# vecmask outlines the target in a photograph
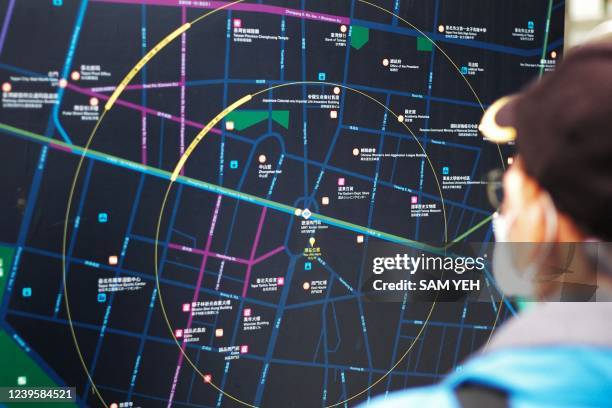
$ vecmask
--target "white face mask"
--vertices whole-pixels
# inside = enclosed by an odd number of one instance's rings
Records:
[[[515,214],[506,215],[495,213],[493,219],[493,231],[495,236],[496,244],[494,249],[492,270],[498,286],[506,296],[513,296],[534,299],[536,294],[536,276],[550,252],[551,244],[557,232],[557,214],[551,199],[546,195],[545,211],[546,227],[544,243],[525,244],[521,243],[511,244],[509,238],[509,233],[517,217]],[[535,248],[535,258],[524,267],[517,267],[513,251],[522,246]]]

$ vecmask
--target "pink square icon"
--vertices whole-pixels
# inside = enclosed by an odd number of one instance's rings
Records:
[[[212,376],[209,374],[205,374],[203,377],[204,382],[207,383],[211,383],[212,379]]]
[[[277,277],[277,286],[283,286],[284,284],[284,277]]]
[[[249,308],[245,308],[243,312],[243,316],[246,317],[250,317],[252,312],[253,311]]]
[[[239,28],[242,26],[242,22],[241,19],[234,19],[233,21],[233,25],[235,28]]]
[[[182,305],[182,311],[185,312],[189,312],[191,308],[191,305],[188,303],[186,303]]]
[[[338,185],[340,186],[344,186],[345,184],[345,178],[338,178]]]
[[[418,202],[418,196],[412,196],[411,199],[411,204],[417,204]]]
[[[182,329],[179,329],[175,330],[175,337],[178,338],[182,338],[183,336],[183,331]]]
[[[242,345],[240,348],[240,353],[243,354],[248,353],[249,347],[248,349],[248,345]]]

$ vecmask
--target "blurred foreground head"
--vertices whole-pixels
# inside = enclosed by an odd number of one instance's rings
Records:
[[[507,294],[543,298],[559,290],[560,280],[590,285],[597,279],[589,270],[593,267],[585,256],[574,259],[578,264],[572,275],[560,276],[559,270],[546,270],[544,263],[559,265],[559,259],[566,257],[569,246],[562,243],[612,242],[612,40],[603,38],[573,49],[558,66],[556,70],[530,85],[518,94],[503,98],[492,105],[484,115],[480,128],[485,137],[496,143],[516,143],[518,156],[503,178],[503,202],[494,222],[497,242],[525,243],[524,247],[514,246],[512,255],[506,253],[505,258],[511,258],[512,266],[498,264],[498,268],[515,269],[510,272],[496,270],[496,277]],[[518,278],[523,279],[522,287],[504,288],[510,284]],[[497,255],[499,262],[504,256]],[[612,279],[612,273],[605,280]]]

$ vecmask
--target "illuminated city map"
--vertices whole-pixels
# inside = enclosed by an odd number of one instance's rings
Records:
[[[410,0],[246,0],[233,2],[192,0],[4,0],[0,1],[0,167],[0,385],[76,386],[78,406],[137,407],[304,407],[353,406],[385,392],[434,383],[461,366],[466,357],[484,345],[497,325],[515,312],[511,303],[503,300],[487,270],[483,301],[436,302],[413,299],[407,294],[393,301],[374,301],[363,291],[372,251],[389,245],[421,253],[437,248],[492,240],[491,208],[487,200],[487,173],[508,165],[513,150],[485,142],[477,127],[484,109],[501,96],[513,92],[554,67],[563,50],[564,1]]]

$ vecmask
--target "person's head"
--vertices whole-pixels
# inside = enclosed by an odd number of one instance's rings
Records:
[[[485,137],[497,143],[516,142],[517,156],[503,178],[503,202],[499,210],[500,227],[497,235],[506,242],[535,243],[530,247],[539,248],[524,255],[526,263],[532,262],[534,257],[553,254],[551,243],[576,243],[595,240],[612,242],[612,40],[582,46],[569,53],[554,72],[531,84],[519,94],[504,98],[492,105],[485,114],[480,128]],[[535,291],[542,296],[546,285],[539,284]],[[538,247],[536,243],[548,243]]]

